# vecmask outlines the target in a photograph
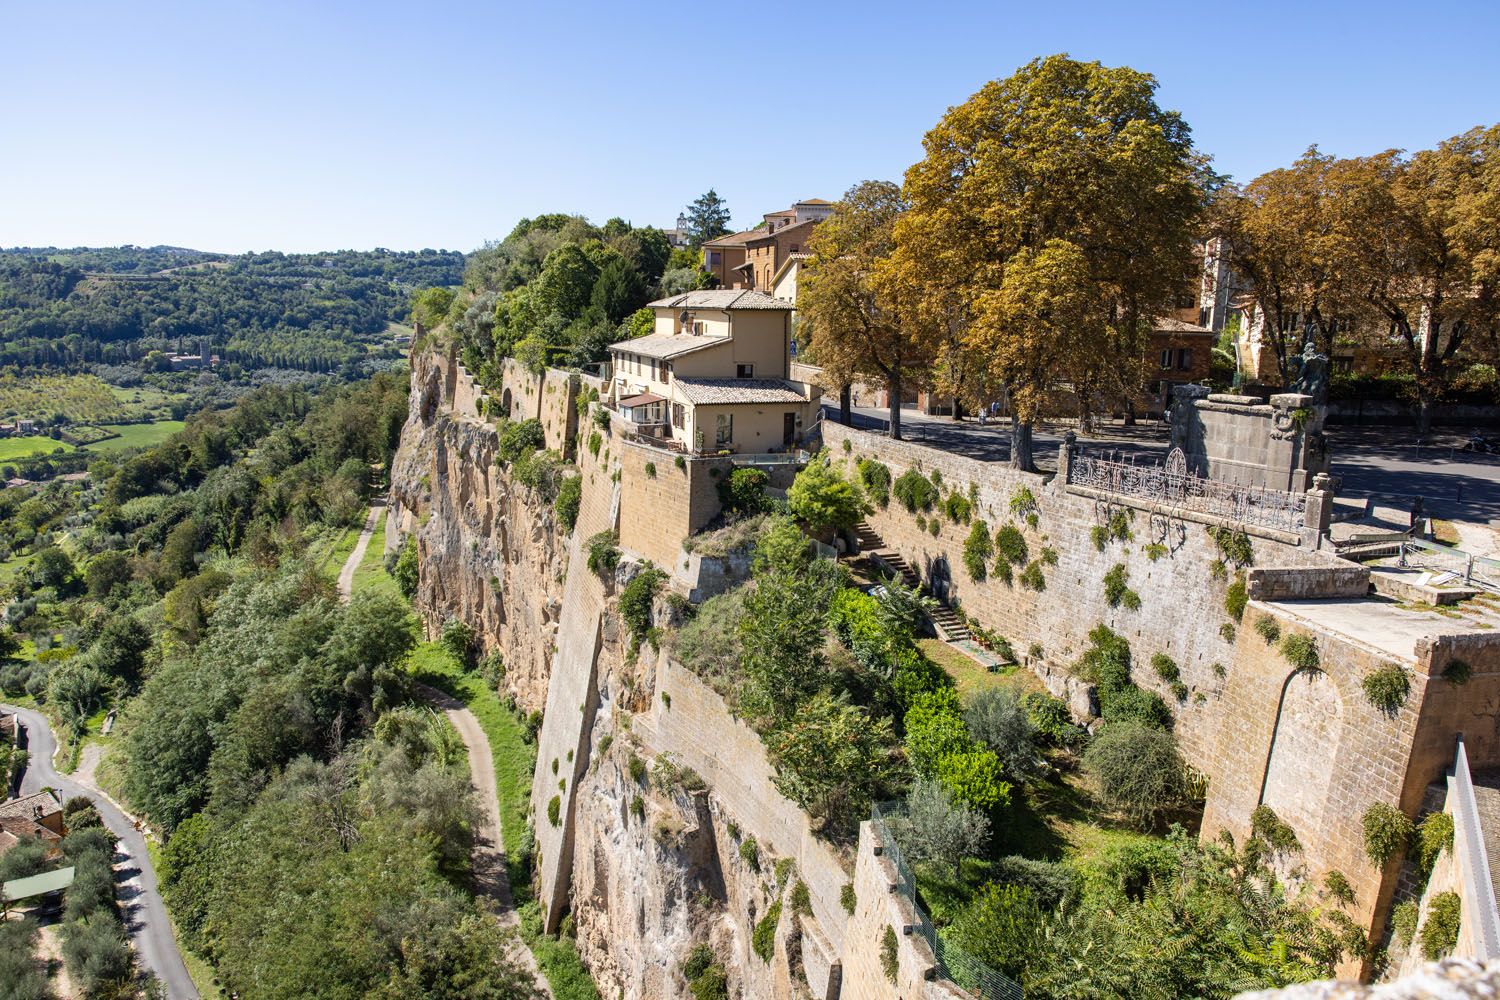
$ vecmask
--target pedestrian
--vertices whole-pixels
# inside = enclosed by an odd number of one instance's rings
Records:
[[[1410,510],[1410,529],[1414,532],[1423,517],[1424,511],[1424,505],[1422,496],[1418,495],[1413,499]]]

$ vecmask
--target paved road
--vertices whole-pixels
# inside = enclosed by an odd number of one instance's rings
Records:
[[[159,894],[156,875],[144,839],[128,817],[95,788],[81,784],[55,770],[53,760],[57,745],[46,719],[39,712],[7,705],[5,709],[18,715],[26,732],[30,757],[21,785],[22,794],[30,794],[48,787],[54,788],[66,799],[83,795],[94,802],[106,827],[118,838],[116,894],[135,949],[145,967],[155,973],[173,1000],[195,1000],[199,997],[175,942],[165,906]]]

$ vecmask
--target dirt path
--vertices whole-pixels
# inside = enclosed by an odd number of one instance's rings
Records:
[[[426,702],[443,711],[461,737],[467,752],[471,784],[482,816],[475,835],[472,865],[472,877],[476,893],[492,899],[498,907],[497,917],[503,926],[515,930],[519,926],[509,885],[492,751],[487,738],[476,716],[454,697],[425,685],[417,685],[417,691]],[[372,507],[362,534],[340,573],[338,586],[341,597],[346,602],[352,593],[353,575],[361,562],[384,504],[379,502]],[[531,951],[517,935],[514,939],[514,957],[530,972],[538,988],[547,997],[553,996],[550,986],[541,972]]]
[[[385,509],[385,501],[378,501],[372,504],[368,517],[355,546],[340,572],[337,584],[341,599],[347,602],[352,594],[354,576],[364,557],[373,534],[378,523],[378,517],[382,515]]]

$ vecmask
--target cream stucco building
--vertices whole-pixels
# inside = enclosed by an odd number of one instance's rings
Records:
[[[795,449],[813,425],[821,408],[821,391],[817,386],[789,379],[792,304],[757,291],[709,290],[690,292],[653,302],[655,327],[651,335],[611,344],[611,390],[616,409],[636,433],[688,453],[761,453]]]

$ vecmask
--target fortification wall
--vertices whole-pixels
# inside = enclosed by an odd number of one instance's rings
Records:
[[[491,395],[499,398],[500,411],[514,420],[537,419],[543,427],[546,448],[569,457],[579,428],[575,398],[581,384],[580,375],[553,368],[545,369],[540,375],[534,374],[512,357],[500,362],[501,380],[499,389],[491,389]]]
[[[621,496],[620,545],[675,573],[684,569],[682,543],[688,536],[708,525],[721,510],[716,487],[720,477],[728,475],[733,467],[727,459],[683,458],[680,466],[672,454],[661,449],[625,440],[616,421],[609,447],[619,455]]]
[[[824,421],[823,434],[830,453],[853,476],[857,459],[869,457],[888,465],[893,479],[912,468],[927,476],[939,471],[944,487],[975,498],[973,516],[983,520],[992,536],[1000,526],[1012,521],[1025,537],[1029,562],[1036,561],[1046,589],[1038,591],[1021,584],[1019,564],[1009,585],[991,571],[984,580],[971,580],[964,563],[964,546],[972,525],[957,524],[934,511],[924,514],[927,529],[894,498],[867,518],[888,546],[895,548],[932,589],[1011,641],[1022,655],[1036,643],[1048,668],[1071,664],[1087,645],[1087,631],[1102,622],[1130,641],[1134,655],[1136,684],[1160,693],[1178,715],[1178,734],[1191,761],[1207,757],[1216,732],[1228,721],[1219,699],[1235,648],[1233,624],[1223,602],[1233,575],[1214,572],[1221,554],[1204,526],[1077,495],[1055,479]],[[1330,554],[1260,537],[1251,540],[1255,567],[1347,567]],[[1125,566],[1127,586],[1140,596],[1140,610],[1109,606],[1103,577],[1116,564]],[[1167,683],[1153,674],[1148,663],[1155,653],[1165,653],[1177,663],[1188,695],[1179,701]],[[1106,527],[1115,512],[1124,512],[1133,538],[1107,540],[1100,552],[1092,529]],[[1036,528],[1011,506],[1024,489],[1035,499]],[[934,517],[940,525],[936,536],[929,529]]]

